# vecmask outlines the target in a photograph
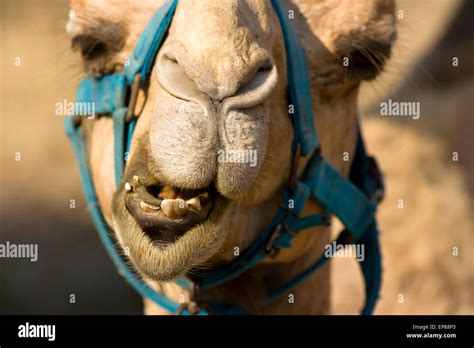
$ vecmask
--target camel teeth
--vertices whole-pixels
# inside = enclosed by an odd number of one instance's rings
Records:
[[[187,213],[188,209],[186,206],[185,201],[182,199],[164,199],[161,203],[161,209],[163,214],[167,217],[171,219],[178,219],[183,217]]]
[[[124,186],[126,192],[129,193],[133,191],[133,189],[132,185],[128,182],[126,182]]]
[[[153,205],[145,202],[144,201],[140,201],[139,205],[142,210],[148,212],[155,212],[161,209],[159,208],[161,207]]]
[[[133,178],[133,183],[138,186],[139,185],[141,184],[140,179],[137,175],[134,175]]]
[[[199,212],[201,211],[201,203],[199,197],[194,197],[186,201],[186,207],[191,208]]]

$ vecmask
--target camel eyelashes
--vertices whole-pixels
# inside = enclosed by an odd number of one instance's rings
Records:
[[[119,56],[124,47],[127,34],[126,28],[123,23],[110,21],[106,19],[87,16],[78,15],[75,20],[68,22],[67,31],[71,39],[71,43],[72,49],[81,52],[84,68],[84,72],[88,75],[92,75],[98,77],[108,73],[112,73],[123,64]]]
[[[80,50],[82,55],[85,60],[92,60],[99,57],[104,55],[108,52],[108,48],[107,44],[101,41],[95,37],[87,35],[78,35],[72,39],[72,48],[76,50]]]
[[[351,70],[355,75],[364,80],[370,80],[376,77],[381,71],[386,61],[389,57],[391,53],[391,45],[380,43],[376,41],[369,41],[366,45],[355,48],[350,54],[352,62]]]

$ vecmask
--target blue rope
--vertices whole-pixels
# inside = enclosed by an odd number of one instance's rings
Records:
[[[128,125],[127,140],[125,151],[125,155],[129,155],[130,148],[132,139],[133,133],[135,129],[137,119],[135,118],[134,117]]]
[[[139,38],[137,43],[130,58],[130,63],[125,68],[125,72],[129,84],[132,84],[137,74],[141,72],[143,82],[147,79],[151,71],[151,67],[166,32],[170,24],[177,6],[179,0],[167,0],[163,6],[156,12],[149,22],[142,34]]]
[[[179,307],[177,304],[161,295],[160,295],[147,285],[132,272],[119,252],[117,247],[114,241],[110,235],[105,221],[100,210],[95,192],[91,175],[89,170],[84,139],[80,127],[75,127],[73,118],[69,118],[65,120],[65,130],[72,143],[75,155],[80,167],[80,175],[81,181],[84,191],[85,198],[92,216],[93,221],[98,231],[102,242],[113,262],[115,266],[123,277],[141,294],[149,298],[162,307],[171,312],[176,312]]]
[[[314,126],[311,88],[306,61],[306,57],[304,49],[300,42],[299,35],[294,29],[288,18],[288,12],[283,7],[280,0],[272,0],[272,4],[279,21],[283,33],[286,52],[288,79],[288,84],[289,100],[294,107],[293,124],[298,141],[301,143],[301,150],[303,155],[308,155],[313,151],[319,147],[319,140]]]
[[[264,249],[265,244],[275,228],[281,222],[287,212],[281,207],[277,212],[271,223],[250,247],[243,252],[235,261],[220,269],[210,270],[203,279],[199,281],[200,287],[204,289],[217,286],[237,277],[253,266],[266,256]]]

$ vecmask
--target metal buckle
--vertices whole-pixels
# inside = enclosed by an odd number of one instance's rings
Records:
[[[272,233],[266,244],[264,249],[265,253],[270,254],[275,249],[273,245],[273,244],[276,240],[281,234],[281,232],[282,226],[280,222],[275,228]]]
[[[297,146],[293,154],[290,175],[288,182],[288,188],[290,192],[294,192],[296,188],[297,182],[297,177],[298,165],[301,154],[301,144],[298,142]]]
[[[282,233],[286,233],[290,235],[291,236],[295,236],[296,234],[289,227],[286,221],[284,220],[283,220],[276,226],[267,242],[266,242],[264,250],[266,254],[273,258],[276,257],[279,252],[280,248],[274,247],[274,243],[277,239]]]

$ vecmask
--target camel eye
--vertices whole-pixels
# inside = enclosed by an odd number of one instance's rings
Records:
[[[352,50],[349,55],[352,62],[349,69],[354,75],[363,80],[373,80],[382,70],[386,61],[390,56],[391,52],[391,43],[383,43],[373,40],[368,40],[363,47]]]
[[[121,64],[118,55],[123,46],[123,37],[121,36],[119,31],[108,32],[108,35],[102,32],[94,32],[91,34],[79,34],[72,38],[72,46],[74,50],[81,52],[82,59],[84,64],[84,69],[86,74],[98,77],[108,73],[113,73]]]
[[[101,41],[95,37],[86,35],[80,35],[72,38],[72,45],[73,49],[81,50],[80,51],[84,59],[87,61],[93,60],[102,56],[106,54],[108,50],[107,44]]]

